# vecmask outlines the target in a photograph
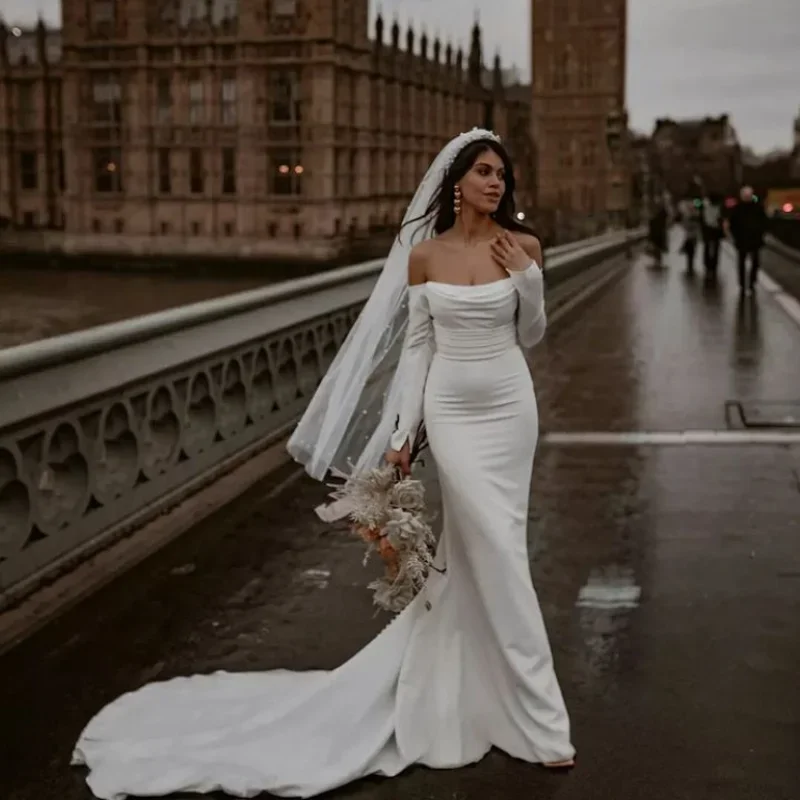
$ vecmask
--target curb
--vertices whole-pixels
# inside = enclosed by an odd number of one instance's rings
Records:
[[[784,287],[763,271],[759,273],[758,282],[759,286],[770,296],[796,325],[800,328],[800,302],[791,294],[786,291]]]
[[[800,327],[800,302],[777,281],[766,273],[763,265],[758,276],[758,284],[761,289],[776,302],[794,324]],[[774,242],[770,241],[768,246],[780,255],[789,258],[798,258],[797,254],[792,250],[792,256],[782,250],[791,250],[784,245],[776,247]],[[728,254],[735,258],[737,253],[731,243],[727,242],[725,244]]]

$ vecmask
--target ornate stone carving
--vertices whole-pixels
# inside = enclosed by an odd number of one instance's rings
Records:
[[[0,417],[0,609],[12,602],[17,593],[11,589],[34,576],[46,577],[52,564],[80,548],[105,542],[107,533],[124,524],[133,513],[156,506],[161,498],[254,444],[299,415],[316,388],[360,310],[360,303],[179,368],[174,373],[142,378],[102,396],[90,396],[78,407],[64,408],[25,427],[5,430]],[[162,346],[154,339],[152,348]]]

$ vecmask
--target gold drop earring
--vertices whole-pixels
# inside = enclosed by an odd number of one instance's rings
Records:
[[[456,216],[460,215],[461,209],[461,203],[462,195],[460,187],[456,184],[454,191],[454,211]]]

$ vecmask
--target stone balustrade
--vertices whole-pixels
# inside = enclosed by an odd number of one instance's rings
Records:
[[[127,320],[0,351],[0,610],[148,521],[287,434],[309,400],[370,293],[383,263],[377,260],[265,288]],[[626,249],[642,232],[622,232],[556,248],[546,254],[547,284],[553,285]]]

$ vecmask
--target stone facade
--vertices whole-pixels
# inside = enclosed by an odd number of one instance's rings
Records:
[[[625,226],[629,214],[630,194],[625,78],[627,14],[627,0],[531,0],[532,20],[532,65],[533,137],[537,150],[537,203],[556,239],[579,238],[612,226]]]
[[[630,130],[629,135],[629,152],[631,196],[630,201],[630,224],[635,227],[645,224],[649,221],[658,201],[663,200],[663,188],[653,172],[651,163],[652,149],[650,138]]]
[[[63,82],[60,32],[48,30],[40,24],[37,29],[25,30],[0,26],[0,229],[13,224],[26,228],[46,227],[57,229],[63,226],[63,202],[66,183],[63,126]]]
[[[491,125],[502,136],[513,133],[509,148],[520,153],[521,206],[533,207],[525,185],[533,185],[528,102],[503,83],[499,60],[493,70],[484,69],[480,30],[475,26],[468,54],[393,25],[387,32],[379,16],[371,38],[368,29],[368,0],[125,0],[63,0],[63,31],[2,29],[0,215],[15,226],[63,228],[72,249],[103,240],[133,251],[179,251],[186,241],[228,254],[256,244],[260,255],[267,251],[334,255],[354,241],[394,230],[429,161],[452,135],[477,125]],[[39,180],[29,177],[34,164]]]
[[[653,170],[674,199],[684,198],[702,190],[723,195],[736,194],[743,178],[742,153],[735,130],[726,114],[719,117],[676,122],[670,119],[657,119],[652,137]]]

